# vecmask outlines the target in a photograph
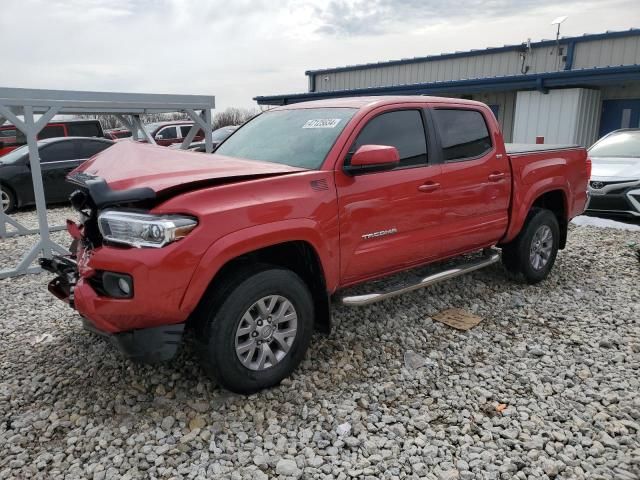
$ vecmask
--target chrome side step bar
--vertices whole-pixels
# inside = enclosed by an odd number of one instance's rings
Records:
[[[416,283],[405,285],[401,287],[384,292],[372,293],[361,295],[347,296],[342,298],[342,304],[349,306],[363,306],[397,296],[422,288],[430,286],[436,283],[454,278],[489,266],[500,261],[500,254],[492,249],[489,254],[484,255],[479,259],[464,263],[430,275],[422,279]]]

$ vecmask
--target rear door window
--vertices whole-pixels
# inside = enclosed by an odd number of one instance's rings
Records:
[[[439,134],[444,161],[455,161],[476,158],[490,151],[492,147],[490,136],[484,117],[481,112],[474,110],[452,109],[435,109],[432,114]]]
[[[66,136],[64,126],[60,125],[46,125],[38,135],[38,139],[44,139],[49,138],[62,137]]]
[[[78,154],[76,152],[76,147],[75,142],[69,141],[61,141],[49,144],[42,147],[39,152],[42,163],[47,163],[65,161],[71,160],[79,158]]]
[[[93,123],[71,123],[67,125],[67,129],[69,136],[90,137],[100,137],[102,134],[99,127],[96,123],[92,122]]]
[[[427,147],[422,116],[418,110],[401,110],[381,114],[369,121],[360,133],[349,152],[354,153],[359,147],[370,144],[392,146],[396,147],[400,156],[399,168],[426,165],[427,161]]]
[[[80,142],[80,158],[84,159],[89,158],[101,152],[112,145],[111,143],[102,141],[94,141],[87,140]]]
[[[181,137],[179,138],[185,138],[188,134],[192,127],[192,125],[184,125],[180,127],[181,131]],[[202,136],[203,134],[202,130],[200,129],[196,132],[196,136]]]

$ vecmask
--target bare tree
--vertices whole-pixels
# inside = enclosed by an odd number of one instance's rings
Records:
[[[212,122],[214,130],[225,126],[240,125],[244,123],[260,113],[257,109],[247,109],[231,107],[215,115]]]
[[[247,109],[231,107],[223,111],[215,114],[212,120],[212,125],[214,130],[225,126],[234,125],[239,125],[252,118],[260,112],[255,109]],[[159,122],[185,120],[189,120],[189,117],[185,113],[178,112],[174,113],[163,113],[145,114],[140,117],[145,124]],[[123,126],[114,115],[102,115],[82,114],[75,117],[81,119],[98,119],[105,130],[119,128],[124,128]]]

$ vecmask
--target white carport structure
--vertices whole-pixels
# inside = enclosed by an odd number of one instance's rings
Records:
[[[29,151],[29,156],[38,220],[38,230],[30,230],[0,210],[0,239],[31,234],[39,234],[39,239],[23,256],[14,268],[0,270],[0,279],[30,273],[40,272],[40,268],[31,264],[41,255],[46,258],[51,258],[53,251],[68,253],[66,249],[53,241],[50,237],[50,231],[61,227],[49,229],[40,163],[37,145],[37,135],[56,114],[114,114],[124,126],[132,131],[134,140],[145,139],[152,144],[156,142],[143,127],[140,115],[150,113],[161,113],[184,112],[193,120],[194,124],[181,146],[184,150],[189,146],[199,129],[203,129],[205,136],[206,152],[212,152],[212,110],[215,106],[215,96],[148,94],[7,88],[0,88],[0,126],[7,120],[12,123],[25,135]]]

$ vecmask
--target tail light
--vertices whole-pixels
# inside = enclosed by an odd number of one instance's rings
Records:
[[[586,160],[586,164],[587,178],[589,179],[591,178],[592,166],[592,160],[587,156]]]

